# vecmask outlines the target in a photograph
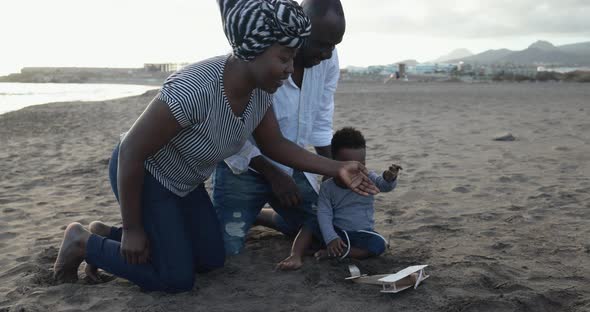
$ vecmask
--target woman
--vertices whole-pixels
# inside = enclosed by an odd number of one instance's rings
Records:
[[[189,291],[193,286],[195,272],[202,272],[223,266],[224,258],[223,243],[218,221],[203,183],[211,174],[216,164],[239,150],[249,136],[253,134],[263,153],[275,160],[297,169],[342,178],[350,188],[361,194],[375,193],[376,189],[366,176],[366,170],[360,163],[352,162],[345,163],[333,161],[308,152],[282,137],[275,118],[270,108],[272,95],[293,72],[293,59],[297,50],[310,32],[310,22],[296,3],[290,0],[220,0],[224,31],[233,49],[231,56],[215,57],[187,67],[169,77],[156,97],[148,106],[114,150],[109,167],[112,186],[121,208],[123,227],[104,237],[92,234],[77,223],[68,225],[54,268],[55,278],[60,281],[77,280],[77,269],[82,261],[133,282],[145,290],[173,292]]]

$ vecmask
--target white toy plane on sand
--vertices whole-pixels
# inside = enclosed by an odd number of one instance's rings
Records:
[[[397,293],[413,286],[415,290],[420,283],[429,277],[431,277],[424,272],[424,268],[428,265],[417,265],[408,267],[394,274],[371,275],[369,276],[365,274],[361,275],[359,268],[355,265],[349,265],[349,270],[352,275],[345,280],[351,280],[356,283],[378,285],[382,285],[383,289],[380,291],[383,293]]]

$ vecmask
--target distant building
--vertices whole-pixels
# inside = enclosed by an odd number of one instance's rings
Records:
[[[398,66],[398,76],[403,77],[407,76],[406,75],[406,64],[404,63],[399,63]]]
[[[490,66],[488,71],[490,75],[494,76],[497,75],[503,75],[507,74],[518,75],[534,78],[539,70],[538,66],[530,65],[523,65],[505,64],[500,65],[494,65]]]
[[[177,71],[181,69],[185,66],[189,64],[187,63],[145,63],[143,68],[147,71],[152,72],[173,72]]]
[[[452,64],[440,63],[423,63],[421,64],[417,64],[414,66],[409,66],[407,71],[411,73],[420,75],[435,74],[439,74],[450,73],[456,66]]]

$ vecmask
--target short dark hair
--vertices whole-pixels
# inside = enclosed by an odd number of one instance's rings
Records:
[[[307,14],[309,18],[318,17],[324,17],[330,10],[337,14],[337,16],[344,17],[343,9],[340,0],[304,0],[302,4],[303,10]]]
[[[361,132],[356,129],[352,127],[345,127],[335,132],[331,141],[331,147],[332,157],[334,157],[339,150],[343,148],[358,149],[362,149],[366,148],[366,144],[365,139]]]

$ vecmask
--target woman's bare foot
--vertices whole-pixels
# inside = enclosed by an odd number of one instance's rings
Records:
[[[106,237],[110,235],[111,231],[111,227],[102,222],[98,221],[92,221],[89,226],[89,231],[93,234],[100,235],[98,236]],[[100,283],[104,282],[101,277],[98,273],[98,269],[96,266],[86,263],[85,270],[86,277],[93,283]]]
[[[301,256],[295,255],[292,254],[278,264],[277,263],[277,268],[281,270],[296,270],[302,267],[303,263],[302,258]]]
[[[104,237],[108,237],[111,233],[111,227],[104,223],[100,221],[94,221],[89,224],[89,231],[94,234]]]
[[[74,282],[78,280],[77,270],[79,266],[84,259],[85,255],[85,246],[90,234],[80,223],[71,223],[66,229],[64,235],[64,239],[60,248],[54,267],[54,279],[59,282]]]
[[[326,259],[331,258],[329,255],[327,250],[326,249],[322,249],[318,251],[314,254],[315,259],[318,261]]]

